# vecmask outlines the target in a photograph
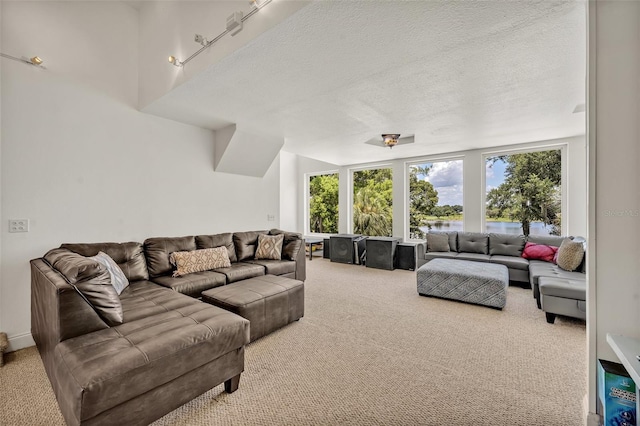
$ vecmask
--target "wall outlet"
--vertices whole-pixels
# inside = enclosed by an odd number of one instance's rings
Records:
[[[269,214],[267,216],[267,221],[275,221],[275,215]]]
[[[9,232],[12,233],[25,232],[29,232],[29,219],[11,219],[13,220],[9,220]]]

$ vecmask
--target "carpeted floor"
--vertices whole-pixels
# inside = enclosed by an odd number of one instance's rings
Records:
[[[585,327],[583,322],[558,317],[554,326],[546,323],[543,312],[537,309],[530,289],[509,287],[506,308],[502,311],[417,295],[415,272],[399,270],[387,271],[335,263],[316,257],[312,262],[307,261],[306,308],[303,319],[249,345],[246,351],[246,366],[237,393],[225,394],[222,384],[157,421],[154,425],[300,425],[308,424],[421,425],[584,425],[583,402],[586,391],[586,352]],[[5,355],[7,363],[0,371],[0,425],[47,425],[64,424],[38,354],[34,347]]]

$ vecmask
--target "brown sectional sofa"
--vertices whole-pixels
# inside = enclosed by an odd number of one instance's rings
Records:
[[[249,343],[249,321],[235,314],[195,299],[202,291],[260,275],[271,274],[305,280],[305,262],[302,236],[298,234],[272,230],[170,238],[149,238],[145,242],[76,244],[66,244],[31,262],[32,280],[32,332],[64,418],[69,425],[95,425],[123,423],[130,425],[146,425],[224,381],[226,392],[233,392],[238,386],[240,375],[244,368],[244,346]],[[232,263],[230,268],[196,273],[174,278],[167,258],[174,251],[223,246],[227,247]],[[117,301],[123,321],[117,325],[99,309],[115,302],[107,297],[89,302],[79,290],[91,292],[110,282],[108,273],[87,257],[95,255],[101,250],[113,258],[130,282]],[[264,261],[253,259],[259,233],[285,234],[282,260]]]

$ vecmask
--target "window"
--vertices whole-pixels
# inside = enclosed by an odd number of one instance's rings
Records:
[[[392,191],[393,185],[391,168],[382,168],[378,169],[359,170],[353,172],[353,233],[371,236],[392,236],[392,220],[393,210]]]
[[[409,180],[409,239],[423,239],[427,231],[431,229],[442,231],[463,231],[463,159],[444,161],[426,161],[410,164],[408,168]]]
[[[329,173],[309,176],[309,231],[312,233],[338,233],[338,228],[339,177],[338,173]]]
[[[562,235],[562,149],[542,151],[486,156],[486,187],[485,226],[486,232],[492,232],[531,235]]]

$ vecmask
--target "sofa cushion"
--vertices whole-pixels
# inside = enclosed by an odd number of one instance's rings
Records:
[[[109,326],[114,326],[123,322],[123,312],[121,302],[117,292],[111,283],[111,277],[107,269],[98,262],[67,249],[61,248],[50,250],[43,258],[66,279],[82,297]]]
[[[520,257],[525,246],[525,237],[522,235],[489,233],[489,255],[499,255]]]
[[[484,233],[462,232],[458,232],[458,253],[476,253],[488,255],[489,253],[489,235]]]
[[[284,234],[284,239],[282,253],[282,259],[289,260],[296,260],[302,245],[303,238],[301,234],[279,230],[280,229],[271,229],[269,232],[270,235]]]
[[[124,243],[100,243],[62,244],[60,248],[65,248],[87,257],[95,256],[101,251],[105,253],[113,259],[129,281],[147,280],[149,277],[145,256],[142,244],[137,242],[128,242]]]
[[[449,242],[449,251],[456,252],[458,251],[458,232],[456,231],[446,231],[448,232],[440,231],[430,231],[427,233],[432,234],[443,234],[448,236]]]
[[[182,276],[174,277],[168,275],[152,278],[153,282],[181,293],[193,297],[199,297],[202,291],[222,285],[226,284],[227,280],[224,274],[212,271],[201,271]]]
[[[260,234],[258,237],[258,245],[256,249],[255,255],[255,259],[265,259],[280,260],[282,256],[282,250],[284,238],[284,234],[273,235]]]
[[[431,233],[426,233],[427,248],[427,252],[449,252],[450,250],[449,242],[449,238],[447,234]]]
[[[237,259],[234,242],[233,241],[233,233],[220,233],[222,234],[206,235],[200,235],[195,237],[195,240],[197,249],[215,248],[216,247],[225,246],[228,252],[228,256],[231,262],[236,262]]]
[[[264,259],[260,260],[250,260],[246,262],[249,263],[260,265],[264,267],[266,271],[266,274],[275,275],[282,275],[292,273],[294,273],[296,268],[296,262],[291,260],[269,260]]]
[[[524,259],[533,260],[538,260],[555,263],[554,260],[556,254],[558,250],[558,247],[542,244],[538,244],[530,242],[527,242],[523,251],[522,256]]]
[[[267,234],[267,231],[249,231],[247,232],[237,232],[233,234],[233,239],[236,251],[237,260],[240,261],[247,259],[252,259],[254,258],[257,245],[258,235],[263,234]]]
[[[491,256],[487,254],[475,253],[462,252],[456,254],[455,259],[463,260],[478,261],[489,262],[491,257]]]
[[[557,252],[556,262],[559,267],[567,271],[575,271],[581,264],[584,257],[584,247],[582,242],[575,242],[570,239],[565,239],[562,243]]]
[[[107,272],[99,263],[94,260],[64,248],[53,249],[46,253],[43,258],[46,262],[63,276],[69,284],[73,284],[94,278]]]
[[[454,259],[457,255],[457,253],[452,251],[448,251],[450,252],[428,252],[423,255],[426,260],[430,260],[438,258],[449,258]]]
[[[232,263],[230,268],[219,268],[214,271],[225,275],[227,284],[259,276],[265,275],[265,267],[259,264],[255,264],[242,262]]]
[[[517,269],[521,270],[528,271],[529,267],[529,261],[521,257],[508,256],[502,255],[494,255],[490,257],[490,263],[496,263],[504,265],[511,269]]]
[[[137,281],[131,283],[123,292],[120,296],[122,305],[125,323],[165,312],[199,302],[198,300],[175,291],[171,289],[149,281]]]
[[[249,342],[249,322],[237,315],[201,302],[197,302],[173,310],[126,323],[119,326],[91,333],[64,341],[57,345],[54,352],[56,375],[67,402],[74,405],[70,411],[77,414],[79,423],[90,419],[96,415],[177,378],[228,353],[239,349]]]
[[[543,244],[552,246],[559,247],[564,239],[573,237],[565,237],[549,235],[530,235],[526,238],[528,242],[532,242],[538,244]]]
[[[104,252],[100,251],[97,255],[90,257],[92,259],[100,263],[108,272],[110,276],[110,281],[112,285],[115,289],[119,296],[125,288],[130,284],[123,272],[118,266],[114,260]]]
[[[544,277],[540,277],[539,284],[539,289],[540,293],[547,296],[551,296],[577,300],[586,301],[586,281],[582,280],[563,279]]]
[[[177,251],[191,251],[196,249],[195,238],[192,236],[186,236],[184,237],[166,237],[150,238],[144,241],[144,249],[146,257],[149,274],[152,278],[164,275],[168,275],[172,273],[172,266],[169,259],[170,254]]]
[[[226,247],[219,247],[188,251],[174,252],[170,254],[170,261],[176,268],[172,275],[174,277],[186,275],[191,273],[212,270],[217,268],[230,267],[231,265]]]
[[[555,278],[561,278],[582,280],[586,280],[586,274],[579,272],[572,272],[566,271],[560,268],[555,264],[548,262],[536,260],[531,260],[529,263],[529,268],[530,282],[532,286],[537,286],[538,284],[539,277],[543,276]]]

